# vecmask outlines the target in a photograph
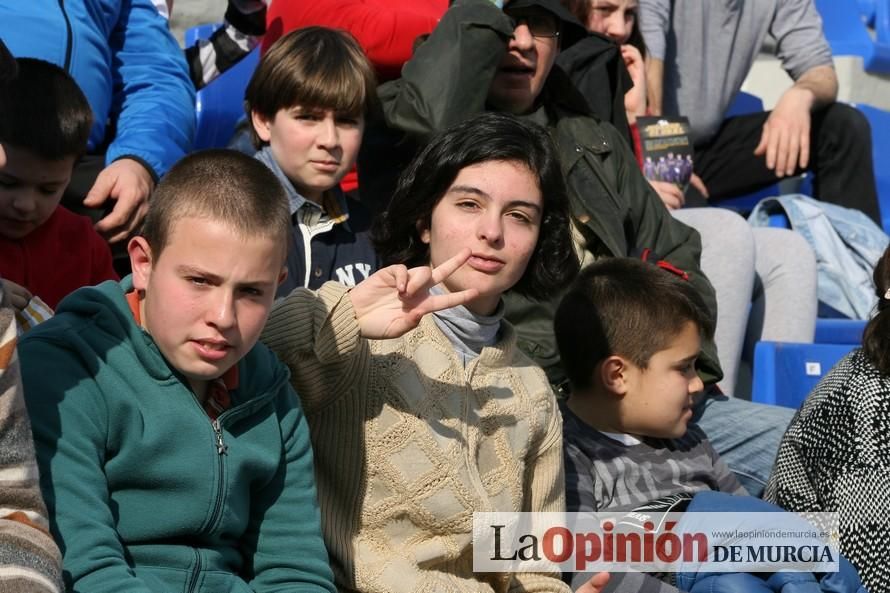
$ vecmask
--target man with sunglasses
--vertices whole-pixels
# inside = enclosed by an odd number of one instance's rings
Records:
[[[700,241],[697,232],[672,218],[640,172],[630,148],[616,128],[593,117],[587,103],[560,68],[554,66],[559,52],[587,38],[586,29],[556,0],[511,0],[501,5],[490,0],[456,0],[402,70],[402,77],[378,87],[386,126],[371,127],[366,134],[375,150],[363,149],[358,163],[363,200],[386,202],[381,196],[391,195],[401,164],[435,132],[488,109],[511,113],[547,127],[557,140],[563,170],[573,205],[579,242],[583,245],[583,264],[604,256],[627,256],[648,248],[660,254],[673,265],[690,273],[690,279],[714,311],[716,307],[714,291],[699,267]],[[518,326],[520,346],[545,368],[555,385],[564,381],[551,328],[555,303],[538,303],[511,296],[507,304],[507,316]],[[722,375],[713,345],[707,344],[701,367],[707,379],[717,381]],[[390,140],[387,150],[380,149],[383,136]]]

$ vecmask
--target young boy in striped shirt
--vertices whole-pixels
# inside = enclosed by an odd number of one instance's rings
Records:
[[[693,399],[704,387],[694,367],[703,340],[714,333],[714,319],[685,273],[662,261],[658,265],[628,258],[608,258],[584,268],[560,304],[554,321],[557,343],[571,390],[569,398],[561,403],[568,512],[629,511],[659,500],[672,501],[697,492],[710,490],[738,494],[747,493],[693,420]],[[623,573],[609,585],[646,593],[676,591],[674,587],[642,573]],[[575,579],[583,583],[583,573],[576,573]]]

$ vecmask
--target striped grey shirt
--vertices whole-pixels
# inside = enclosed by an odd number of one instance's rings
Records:
[[[746,491],[714,450],[703,431],[696,425],[690,424],[686,434],[679,439],[648,439],[629,445],[612,438],[586,424],[561,401],[560,406],[563,417],[563,438],[567,512],[629,511],[641,505],[673,494],[711,490],[744,495]],[[633,591],[643,593],[660,593],[677,592],[676,588],[648,575],[636,573],[615,573],[605,591]],[[590,575],[576,573],[571,576],[573,589],[581,585]]]

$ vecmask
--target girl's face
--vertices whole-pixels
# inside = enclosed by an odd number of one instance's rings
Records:
[[[437,266],[468,246],[472,252],[470,259],[443,283],[447,291],[454,292],[471,288],[478,288],[479,296],[466,307],[476,314],[487,315],[495,312],[502,294],[517,283],[523,275],[537,243],[543,212],[543,201],[537,177],[523,164],[513,161],[488,161],[463,168],[432,211],[430,227],[421,231],[421,240],[429,245],[431,265]]]
[[[605,35],[620,45],[627,43],[636,24],[638,9],[638,0],[590,0],[592,3],[587,24],[588,30]]]

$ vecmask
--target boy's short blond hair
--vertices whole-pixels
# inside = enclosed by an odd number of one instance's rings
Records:
[[[277,40],[262,58],[245,91],[245,109],[249,120],[254,112],[270,120],[282,109],[287,109],[298,105],[307,109],[327,109],[351,117],[366,116],[377,110],[376,79],[373,68],[360,45],[349,32],[313,26],[293,31]],[[257,149],[264,144],[251,125],[251,137]]]
[[[237,151],[218,149],[191,153],[175,164],[161,180],[151,196],[149,207],[141,232],[151,248],[154,259],[158,258],[168,242],[174,222],[190,217],[204,218],[220,222],[228,226],[239,235],[249,237],[270,237],[281,243],[283,266],[291,236],[290,209],[285,191],[273,173],[259,161]]]

